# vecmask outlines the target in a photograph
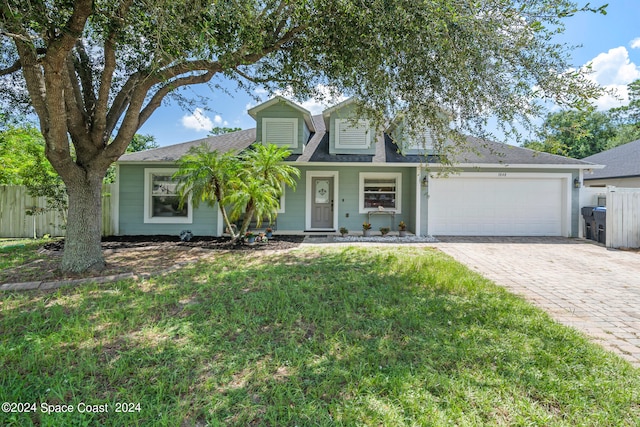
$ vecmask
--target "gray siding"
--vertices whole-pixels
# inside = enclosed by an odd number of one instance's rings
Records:
[[[279,102],[271,106],[260,111],[256,115],[256,140],[262,143],[262,118],[298,118],[298,147],[294,149],[292,148],[289,150],[294,154],[302,154],[305,146],[309,139],[310,132],[304,120],[304,116],[301,112],[290,106],[284,103]]]
[[[178,235],[183,230],[191,230],[194,235],[207,236],[217,235],[217,210],[210,207],[203,203],[193,213],[193,220],[191,224],[168,224],[144,223],[144,168],[160,168],[164,166],[155,164],[143,165],[131,165],[121,164],[119,168],[119,235]],[[172,165],[164,165],[168,168],[176,168]]]
[[[391,216],[381,215],[371,217],[372,228],[375,232],[381,227],[390,226],[393,230],[397,230],[397,225],[400,221],[404,221],[409,225],[409,229],[413,232],[415,205],[413,201],[416,187],[412,183],[415,179],[415,167],[406,168],[396,167],[368,167],[346,166],[340,167],[329,165],[325,166],[317,166],[301,167],[301,177],[295,193],[288,190],[286,197],[286,214],[278,214],[278,230],[303,230],[305,226],[306,202],[305,190],[306,186],[306,171],[338,171],[338,198],[334,204],[334,209],[338,209],[338,224],[333,224],[336,230],[344,226],[352,232],[358,232],[362,230],[362,223],[367,220],[367,214],[359,214],[359,172],[383,172],[402,173],[402,213],[397,215],[392,223]]]
[[[377,140],[374,128],[369,129],[369,135],[371,143],[369,149],[361,149],[351,148],[347,149],[343,148],[336,148],[336,119],[353,119],[354,117],[356,107],[352,104],[349,104],[331,113],[329,121],[329,154],[351,154],[374,155],[376,151],[376,140]]]

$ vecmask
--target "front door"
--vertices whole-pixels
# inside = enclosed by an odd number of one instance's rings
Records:
[[[311,222],[311,228],[318,229],[331,229],[334,227],[333,222],[333,207],[334,203],[333,196],[333,185],[334,181],[333,177],[312,177],[312,185]]]

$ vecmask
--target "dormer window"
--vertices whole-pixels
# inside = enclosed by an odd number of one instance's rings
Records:
[[[361,120],[355,121],[347,119],[336,119],[335,124],[336,129],[335,136],[335,144],[336,148],[354,148],[365,149],[370,147],[371,141],[369,122],[366,120]]]
[[[269,143],[289,148],[298,148],[298,118],[262,118],[262,143]]]
[[[430,130],[426,130],[418,133],[407,138],[406,144],[404,148],[407,150],[421,150],[426,149],[428,150],[433,148],[433,140],[432,135]]]

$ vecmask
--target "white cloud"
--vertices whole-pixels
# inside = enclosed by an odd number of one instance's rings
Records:
[[[211,119],[205,115],[203,108],[196,108],[192,114],[183,116],[181,121],[183,126],[188,129],[194,130],[199,132],[204,131],[210,131],[213,127],[213,123]]]
[[[605,53],[601,53],[590,61],[592,70],[589,78],[603,87],[614,92],[616,95],[606,94],[595,102],[599,110],[603,110],[627,104],[628,98],[627,85],[635,80],[640,78],[640,67],[630,60],[628,50],[623,46],[611,49]],[[637,44],[640,48],[640,37]]]
[[[640,70],[637,65],[630,61],[628,52],[625,47],[621,46],[616,48],[611,49],[606,53],[602,53],[597,56],[591,61],[593,71],[592,78],[599,83],[604,86],[624,84],[625,85],[640,77]]]
[[[226,127],[229,124],[228,121],[221,119],[223,118],[219,115],[215,115],[214,118],[213,123],[214,121],[215,125],[219,126],[221,125]]]
[[[640,48],[640,37],[638,37],[634,39],[630,42],[630,47],[634,49],[636,49]]]
[[[609,110],[609,109],[625,105],[629,102],[628,93],[628,89],[626,85],[609,85],[605,87],[614,93],[608,93],[604,95],[595,101],[596,108],[601,111]]]

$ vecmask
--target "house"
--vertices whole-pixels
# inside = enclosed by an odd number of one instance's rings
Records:
[[[583,159],[585,161],[605,165],[604,169],[593,170],[593,173],[583,175],[585,186],[594,187],[603,187],[610,186],[640,188],[640,140],[636,140],[596,154]]]
[[[171,180],[176,161],[192,147],[205,143],[220,151],[243,150],[255,142],[267,142],[291,148],[292,154],[286,161],[299,168],[302,173],[295,191],[287,188],[282,198],[277,221],[278,233],[333,232],[343,226],[357,233],[365,220],[371,222],[374,230],[385,226],[397,231],[398,222],[405,221],[408,230],[420,235],[578,236],[578,194],[584,171],[596,167],[588,162],[473,138],[468,139],[469,149],[452,157],[457,172],[444,177],[437,173],[445,167],[440,156],[430,147],[430,135],[426,132],[418,142],[402,137],[402,124],[394,123],[384,132],[377,132],[367,120],[355,117],[355,105],[350,99],[313,117],[307,110],[281,96],[250,109],[248,113],[256,120],[256,128],[125,155],[117,162],[118,177],[115,195],[119,235],[154,234],[176,234],[187,228],[197,235],[222,235],[224,226],[217,210],[202,204],[195,210],[189,203],[182,209],[177,208],[176,186]]]

